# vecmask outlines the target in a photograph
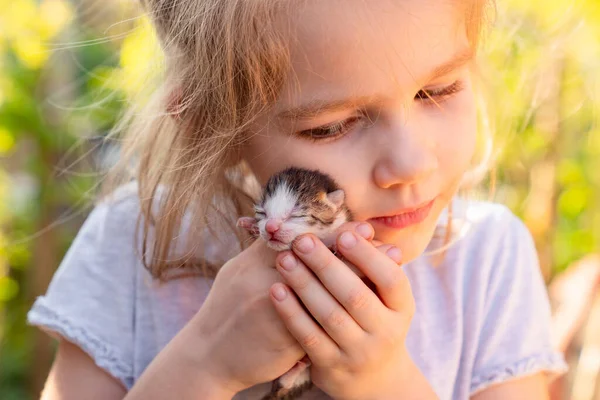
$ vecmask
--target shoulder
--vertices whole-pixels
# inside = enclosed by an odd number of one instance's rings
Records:
[[[536,247],[532,235],[523,221],[504,205],[496,203],[479,201],[472,201],[465,205],[464,218],[465,224],[463,236],[457,243],[457,247],[453,255],[466,275],[464,282],[472,285],[483,286],[482,296],[489,299],[496,291],[514,290],[521,285],[539,285],[543,284]]]
[[[505,205],[498,203],[482,201],[473,201],[459,200],[463,204],[459,206],[464,210],[458,216],[459,219],[464,219],[464,223],[468,228],[469,240],[477,242],[484,240],[494,239],[502,241],[513,235],[524,236],[530,236],[528,229],[522,220],[517,216]]]
[[[37,326],[56,338],[62,338],[76,345],[91,357],[98,366],[120,381],[125,387],[130,388],[136,377],[141,348],[144,357],[154,348],[147,343],[162,343],[163,336],[169,339],[173,336],[172,329],[179,328],[184,318],[178,292],[192,286],[186,280],[173,281],[170,285],[161,285],[154,281],[142,264],[139,246],[143,237],[138,230],[138,220],[141,210],[137,184],[133,182],[118,188],[109,195],[97,201],[75,237],[55,273],[45,294],[38,297],[28,313],[27,320],[30,325]],[[200,283],[195,283],[193,292],[201,297],[205,291],[200,290]],[[139,324],[146,327],[142,335],[137,331]],[[161,321],[161,328],[154,329],[154,321]]]
[[[538,267],[536,251],[532,236],[525,223],[506,206],[498,203],[479,201],[468,201],[459,199],[454,203],[457,210],[453,223],[454,244],[452,243],[448,252],[451,257],[458,257],[464,261],[468,260],[472,262],[478,261],[479,268],[491,267],[515,258],[527,258],[530,267]]]
[[[441,287],[452,288],[457,306],[472,319],[480,318],[479,323],[500,303],[518,303],[527,300],[540,307],[546,307],[547,300],[537,252],[532,235],[523,221],[504,205],[490,202],[461,200],[454,204],[455,217],[453,221],[453,239],[439,259],[435,257],[437,247],[429,249],[432,256],[422,259],[427,267],[418,272],[416,267],[411,269],[416,276],[425,275],[429,283],[434,280]],[[514,294],[510,299],[505,297]],[[440,224],[445,219],[440,218]]]
[[[541,280],[541,274],[536,250],[533,239],[526,225],[505,205],[491,202],[457,199],[452,203],[451,234],[446,236],[448,216],[446,212],[440,216],[436,232],[423,255],[407,265],[406,271],[415,282],[421,282],[428,287],[432,285],[452,291],[457,307],[472,307],[474,303],[485,304],[492,294],[491,290],[502,290],[503,286]],[[422,294],[428,297],[428,290]]]
[[[138,187],[137,182],[132,182],[119,187],[113,192],[97,201],[88,218],[93,224],[113,224],[117,227],[120,226],[120,230],[131,226],[131,222],[136,220],[140,215],[140,201],[138,193]],[[123,229],[129,231],[130,229]]]
[[[525,223],[504,205],[482,202],[474,202],[465,214],[472,223],[470,232],[464,236],[462,262],[466,272],[463,277],[465,298],[463,300],[470,319],[469,323],[473,334],[474,355],[470,388],[471,395],[489,386],[519,377],[542,371],[553,377],[565,371],[565,364],[561,355],[553,349],[551,338],[551,311],[545,284],[540,268],[538,256],[533,238]]]
[[[75,344],[94,359],[95,363],[121,381],[125,387],[131,386],[133,373],[132,357],[133,325],[135,304],[134,289],[140,267],[134,247],[134,233],[139,210],[136,193],[133,185],[127,185],[118,189],[108,198],[98,202],[87,217],[57,269],[45,294],[37,298],[27,316],[29,324],[40,327],[55,337],[61,337]]]
[[[141,207],[141,203],[139,195],[139,186],[136,180],[118,187],[113,191],[105,196],[98,199],[88,218],[96,218],[99,223],[102,219],[105,221],[117,220],[126,221],[137,219],[140,215]],[[158,198],[154,202],[154,210],[158,202]],[[160,194],[162,190],[157,191]]]

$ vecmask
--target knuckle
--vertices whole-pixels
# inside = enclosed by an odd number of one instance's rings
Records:
[[[346,325],[347,323],[347,319],[345,315],[341,312],[338,310],[332,310],[326,317],[324,322],[329,326],[333,327],[340,328]]]
[[[303,348],[309,349],[316,348],[320,343],[320,341],[316,333],[313,332],[308,334],[304,335],[300,341],[301,344]]]
[[[405,309],[404,313],[406,314],[409,319],[412,319],[416,313],[416,303],[413,297],[414,296],[407,296],[410,298],[406,301],[405,305],[404,309]]]
[[[302,275],[295,277],[294,281],[289,283],[296,289],[301,290],[301,291],[306,289],[310,286],[311,282],[311,278],[306,274],[302,274]]]
[[[393,246],[389,244],[380,244],[382,245],[378,245],[377,248],[380,252],[385,253]]]
[[[388,349],[392,346],[394,346],[398,343],[400,339],[399,330],[390,326],[381,329],[378,335],[378,338],[381,346],[379,347],[382,349]]]
[[[327,255],[326,255],[322,261],[320,262],[316,262],[314,266],[314,271],[317,273],[327,270],[333,267],[333,265],[337,260],[337,258],[331,253]]]
[[[283,318],[286,323],[290,323],[292,321],[297,317],[298,313],[297,311],[289,310],[284,310],[286,309],[282,310]]]
[[[364,368],[365,366],[372,365],[373,363],[374,354],[373,351],[365,351],[361,349],[361,350],[354,351],[351,355],[349,362],[349,366],[351,370],[358,370]]]
[[[397,289],[406,284],[406,280],[407,278],[403,271],[399,268],[395,268],[390,273],[388,278],[386,284],[387,289]]]
[[[348,296],[347,301],[348,306],[355,310],[360,310],[364,309],[368,306],[369,302],[369,296],[365,289],[353,289]]]

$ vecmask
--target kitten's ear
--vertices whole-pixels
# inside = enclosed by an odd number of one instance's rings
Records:
[[[256,218],[250,217],[240,217],[237,221],[237,226],[242,228],[246,230],[252,235],[254,236],[258,236],[259,232],[259,231]]]
[[[343,190],[339,189],[334,191],[327,194],[326,197],[329,203],[330,203],[334,205],[336,209],[340,207],[344,202],[345,198],[345,194]]]

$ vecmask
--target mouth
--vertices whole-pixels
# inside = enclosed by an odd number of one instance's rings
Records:
[[[271,239],[267,240],[267,246],[277,251],[287,250],[291,248],[291,243],[287,243],[277,239],[272,238],[274,239]]]
[[[418,224],[424,221],[428,217],[432,207],[437,197],[417,207],[402,210],[396,215],[376,217],[369,219],[369,221],[389,228],[398,229],[402,229],[412,225]]]

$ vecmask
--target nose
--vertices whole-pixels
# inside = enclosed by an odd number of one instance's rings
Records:
[[[390,139],[384,143],[379,154],[381,155],[373,171],[375,183],[382,188],[387,188],[399,184],[413,184],[422,181],[438,168],[438,160],[435,148],[435,139],[430,135],[417,128],[415,124],[409,122],[403,123],[399,122],[388,134]]]
[[[265,228],[266,232],[270,233],[271,234],[276,233],[279,229],[281,225],[281,221],[277,219],[269,219],[266,223]]]

